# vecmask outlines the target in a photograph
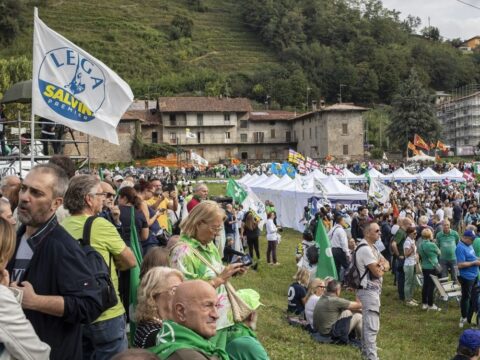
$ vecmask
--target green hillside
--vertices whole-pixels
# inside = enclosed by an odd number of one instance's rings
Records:
[[[162,0],[129,1],[125,0],[92,1],[50,0],[39,2],[47,4],[39,7],[39,17],[50,27],[103,61],[122,76],[132,87],[136,97],[185,93],[207,93],[212,94],[231,91],[238,93],[235,77],[239,79],[250,77],[263,68],[279,63],[277,56],[264,45],[242,22],[239,10],[234,0],[211,0],[201,1],[202,10],[198,12],[197,1],[178,0],[174,1]],[[23,55],[31,59],[33,2],[29,2],[22,11],[26,26],[18,37],[8,46],[0,48],[0,58]],[[170,40],[171,20],[179,14],[193,20],[192,37],[178,40]]]

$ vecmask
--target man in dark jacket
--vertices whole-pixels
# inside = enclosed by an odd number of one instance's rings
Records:
[[[82,323],[89,323],[96,319],[102,311],[100,292],[93,275],[88,266],[87,260],[77,241],[70,236],[58,223],[55,214],[58,207],[62,204],[64,194],[68,185],[68,179],[64,171],[54,164],[35,166],[28,174],[21,187],[19,199],[18,216],[22,225],[17,234],[17,243],[15,253],[8,266],[12,282],[11,286],[23,291],[22,307],[40,339],[52,347],[51,359],[82,359]]]

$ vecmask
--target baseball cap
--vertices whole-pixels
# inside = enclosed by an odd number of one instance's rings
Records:
[[[260,294],[256,291],[252,289],[241,289],[236,291],[238,295],[252,310],[256,310],[259,306],[262,306],[265,305],[260,302]]]
[[[115,176],[114,176],[113,180],[116,181],[124,180],[124,179],[121,175],[117,175]]]
[[[478,329],[466,329],[461,335],[459,340],[459,344],[470,349],[475,350],[479,348],[480,348],[480,330]]]
[[[464,234],[462,235],[465,237],[475,238],[476,236],[474,232],[475,231],[469,230],[465,230]]]

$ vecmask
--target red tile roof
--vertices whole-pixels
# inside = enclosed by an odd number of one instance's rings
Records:
[[[162,97],[158,99],[160,111],[163,112],[248,112],[252,110],[252,108],[249,100],[245,98],[229,98],[207,97]]]
[[[289,120],[297,116],[298,115],[294,112],[277,110],[267,110],[263,111],[254,111],[250,112],[249,116],[249,120],[258,121],[266,121],[285,120]]]

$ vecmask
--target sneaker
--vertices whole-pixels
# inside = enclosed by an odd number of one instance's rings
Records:
[[[417,300],[413,299],[411,299],[411,301],[417,304],[419,304],[419,302]]]
[[[273,264],[274,265],[276,265],[277,266],[281,264],[278,262]]]
[[[428,306],[428,310],[437,311],[441,311],[441,308],[437,307],[435,304],[433,305],[429,307]]]
[[[415,307],[419,305],[415,302],[411,300],[410,300],[405,303],[407,306],[411,306]]]
[[[459,323],[459,328],[463,328],[465,324],[467,321],[467,319],[466,318],[462,318],[461,316]]]
[[[422,304],[422,310],[427,310],[429,307],[427,304]]]

